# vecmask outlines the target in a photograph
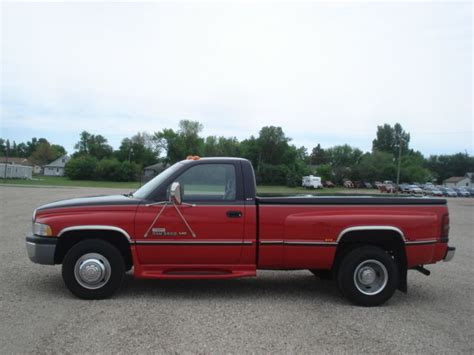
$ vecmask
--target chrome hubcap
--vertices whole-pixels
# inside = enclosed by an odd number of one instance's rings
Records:
[[[369,285],[373,283],[374,282],[376,278],[376,274],[374,269],[370,267],[366,266],[365,265],[359,272],[360,278],[360,282],[365,285]]]
[[[88,289],[97,289],[105,285],[110,278],[111,272],[110,262],[102,255],[97,253],[89,253],[80,257],[75,264],[74,272],[77,282],[82,286]]]
[[[388,273],[386,267],[380,262],[376,260],[366,260],[358,265],[354,272],[354,283],[357,289],[362,293],[368,295],[375,295],[379,293],[384,289],[387,284],[388,280]]]

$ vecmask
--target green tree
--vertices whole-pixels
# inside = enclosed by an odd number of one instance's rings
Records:
[[[101,135],[91,135],[91,138],[89,142],[89,153],[90,155],[95,157],[100,160],[104,158],[111,157],[113,153],[113,148],[109,145],[107,143],[107,139]]]
[[[199,134],[203,128],[202,124],[196,121],[182,120],[179,124],[179,128],[176,132],[172,129],[164,129],[159,132],[155,132],[154,139],[157,145],[161,150],[166,151],[166,155],[165,162],[172,164],[185,158],[189,155],[202,155],[204,146],[204,139],[199,136]]]
[[[401,161],[400,178],[400,182],[423,182],[432,181],[434,177],[433,173],[429,169],[424,168],[425,160],[424,156],[419,152],[409,152],[407,155],[403,156]]]
[[[111,157],[113,153],[113,148],[107,144],[107,140],[104,136],[100,135],[93,135],[86,131],[82,131],[80,135],[80,140],[75,145],[75,149],[78,151],[76,155],[88,154],[100,160],[107,157]]]
[[[133,162],[132,162],[125,161],[120,164],[118,173],[116,176],[116,181],[137,181],[141,170],[139,165]]]
[[[166,156],[164,160],[167,163],[172,164],[185,158],[186,154],[184,146],[181,138],[179,134],[172,129],[166,129],[166,128],[161,131],[155,133],[154,138],[157,143],[159,149],[166,152]]]
[[[397,168],[393,158],[392,154],[385,152],[380,151],[376,151],[372,153],[367,153],[362,156],[359,163],[353,168],[356,170],[356,174],[360,177],[361,180],[368,181],[375,181],[394,180],[397,172]]]
[[[345,168],[350,168],[355,165],[359,163],[363,153],[360,149],[352,147],[346,144],[342,145],[338,145],[327,149],[326,154],[327,160],[330,165],[334,167]]]
[[[204,156],[209,157],[237,157],[241,156],[241,152],[240,143],[236,137],[232,137],[228,138],[224,137],[208,136],[205,141],[203,150]]]
[[[313,165],[317,165],[326,164],[328,159],[327,158],[325,150],[323,148],[322,149],[320,144],[317,145],[317,146],[313,148],[310,157],[310,164]]]
[[[259,136],[257,140],[257,144],[259,148],[259,161],[263,163],[274,165],[278,165],[284,163],[285,156],[285,154],[288,155],[290,138],[286,137],[281,127],[268,126],[262,128],[259,133]]]
[[[466,153],[458,153],[451,155],[434,155],[429,157],[425,162],[424,166],[428,169],[433,172],[435,178],[437,179],[438,183],[442,183],[442,181],[450,177],[455,176],[464,176],[468,172],[474,172],[474,157],[470,156]]]
[[[74,147],[78,152],[80,154],[89,154],[90,152],[89,144],[90,144],[91,135],[90,133],[86,131],[82,131],[80,134],[80,138],[79,142],[76,143]]]
[[[328,164],[320,164],[316,169],[316,175],[320,177],[322,181],[326,181],[328,180],[332,181],[334,179],[333,176],[332,167]]]
[[[203,129],[203,125],[197,121],[183,120],[179,122],[179,128],[178,133],[182,140],[183,145],[186,152],[190,155],[201,155],[203,146],[203,139],[199,135]]]
[[[118,176],[120,173],[120,167],[121,163],[116,159],[106,159],[101,160],[97,162],[95,170],[93,176],[95,179],[107,181],[116,181]]]
[[[52,145],[47,141],[43,141],[35,145],[36,146],[35,150],[30,157],[30,160],[34,163],[38,165],[45,165],[66,154],[64,147],[57,145]]]
[[[247,139],[242,141],[240,145],[241,152],[241,156],[251,161],[255,169],[258,170],[259,164],[259,163],[261,156],[259,149],[258,143],[256,138],[252,135]]]
[[[146,166],[151,165],[157,162],[159,153],[159,149],[154,143],[152,136],[144,132],[142,133],[138,133],[130,138],[126,138],[122,140],[121,144],[118,151],[117,150],[115,154],[120,161],[127,161],[134,162],[142,166]]]
[[[17,149],[17,153],[18,157],[27,158],[31,155],[28,154],[28,148],[26,144],[22,142],[18,144],[16,148]]]
[[[1,138],[0,139],[0,156],[6,156],[6,143],[5,139]]]
[[[27,157],[30,157],[35,151],[37,146],[42,143],[47,143],[48,141],[44,138],[39,138],[33,137],[31,141],[29,141],[26,143],[27,147],[27,154],[26,152]]]
[[[288,143],[292,140],[286,136],[281,127],[268,126],[261,129],[258,138],[252,136],[248,139],[241,142],[240,149],[242,156],[250,160],[254,165],[256,174],[257,182],[264,184],[283,184],[289,186],[295,186],[301,184],[301,176],[309,174],[309,170],[307,166],[308,155],[304,147],[298,148]]]
[[[406,154],[408,152],[410,139],[410,134],[404,131],[402,127],[398,122],[393,127],[389,124],[385,124],[382,126],[377,126],[377,130],[376,137],[373,141],[372,147],[372,151],[380,151],[390,153],[396,157],[398,157],[399,153],[399,148],[401,144],[401,148],[402,154]]]
[[[99,161],[95,157],[85,154],[71,158],[66,164],[65,167],[65,175],[71,179],[77,180],[81,180],[94,179],[96,176],[96,167]]]

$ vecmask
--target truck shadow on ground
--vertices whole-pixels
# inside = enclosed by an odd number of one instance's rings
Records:
[[[265,272],[255,278],[244,278],[221,280],[171,280],[149,279],[135,279],[130,272],[126,274],[121,289],[111,298],[122,301],[145,299],[149,301],[171,300],[178,301],[244,301],[248,300],[259,301],[281,301],[285,302],[297,300],[301,302],[351,306],[350,301],[346,300],[339,291],[335,281],[322,280],[309,273],[303,271],[291,272],[280,271],[278,272]],[[40,294],[74,300],[79,300],[69,292],[64,284],[60,274],[46,276],[40,279],[35,278],[35,282],[27,282],[29,293],[33,289]],[[390,305],[403,304],[407,302],[412,304],[423,303],[430,299],[436,298],[431,294],[430,288],[425,285],[412,288],[408,295],[397,291],[390,301]]]
[[[335,282],[320,279],[309,273],[305,273],[301,272],[276,272],[264,273],[255,278],[244,278],[221,280],[171,280],[149,279],[135,279],[132,273],[126,273],[121,289],[112,297],[119,300],[146,298],[160,300],[170,299],[177,300],[240,300],[251,299],[270,300],[274,301],[278,299],[284,300],[295,299],[307,301],[327,302],[335,304],[348,304],[338,290]],[[28,283],[28,289],[34,288],[38,293],[53,295],[57,297],[75,298],[66,288],[60,274],[55,275],[49,275],[42,280],[36,279],[34,283]]]
[[[309,300],[329,301],[333,303],[347,303],[342,297],[337,288],[336,283],[331,281],[321,280],[310,274],[285,272],[275,272],[273,273],[260,275],[256,278],[247,278],[220,280],[166,280],[134,279],[130,273],[126,275],[122,288],[116,297],[121,299],[148,296],[164,299],[203,299],[223,299],[227,300],[250,299],[284,299],[295,298]]]

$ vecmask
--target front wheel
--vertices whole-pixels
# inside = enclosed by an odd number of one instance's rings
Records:
[[[343,258],[337,275],[338,285],[343,295],[356,304],[363,306],[377,306],[382,304],[391,298],[397,288],[399,278],[397,265],[394,259],[384,250],[380,248],[371,246],[366,246],[352,250]]]
[[[103,299],[109,297],[118,290],[121,285],[125,271],[124,259],[118,249],[111,244],[102,240],[96,240],[88,239],[80,242],[74,245],[67,253],[64,258],[62,268],[62,276],[65,283],[69,290],[77,297],[85,299]]]

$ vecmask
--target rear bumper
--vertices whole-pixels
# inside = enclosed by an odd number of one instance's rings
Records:
[[[25,242],[26,244],[26,249],[30,260],[35,263],[46,265],[54,265],[54,258],[56,249],[57,239],[56,237],[42,237],[34,235],[28,235]]]
[[[455,254],[455,247],[450,247],[448,246],[446,253],[443,259],[443,261],[448,262],[452,260]]]

